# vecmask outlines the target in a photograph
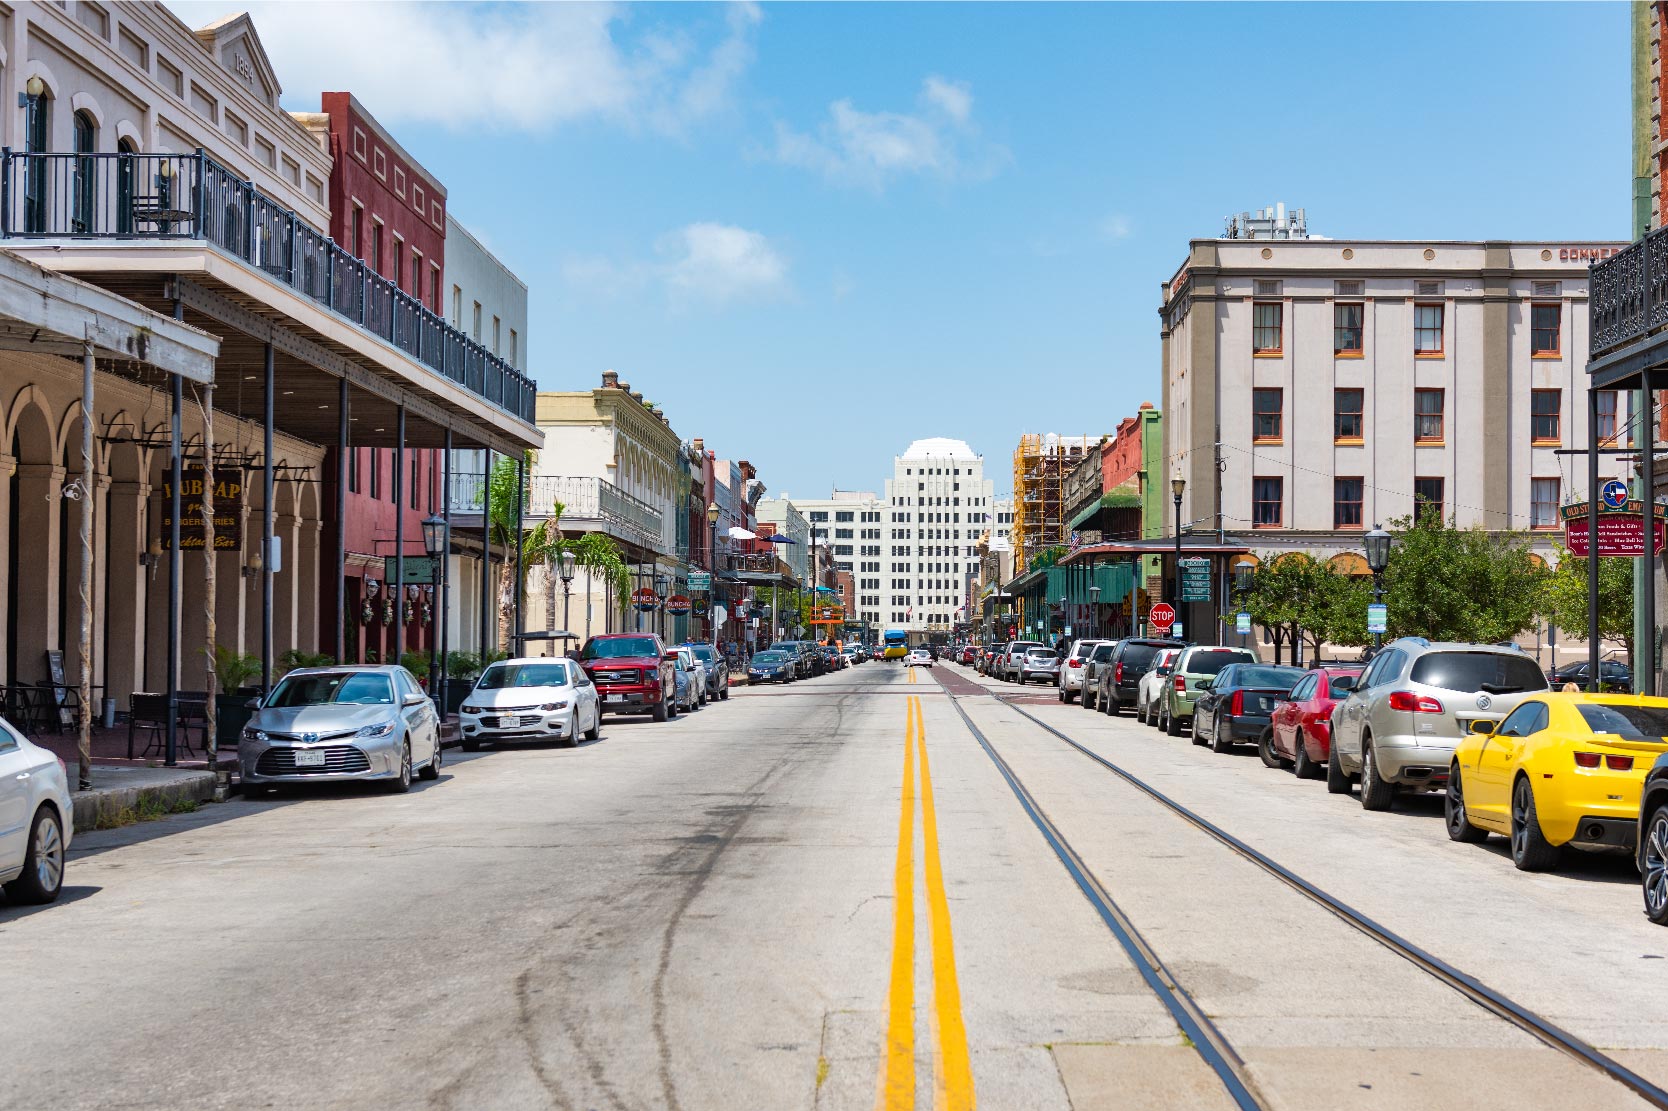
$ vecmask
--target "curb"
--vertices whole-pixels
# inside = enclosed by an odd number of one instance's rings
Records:
[[[168,782],[96,788],[90,791],[77,791],[72,794],[74,828],[77,832],[94,830],[102,821],[113,822],[124,811],[138,811],[145,803],[167,809],[182,801],[207,802],[214,797],[215,777],[211,771],[204,770],[200,772],[183,772]]]

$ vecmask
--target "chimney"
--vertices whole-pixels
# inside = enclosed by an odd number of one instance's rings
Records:
[[[602,388],[608,389],[617,388],[619,385],[619,377],[616,371],[612,370],[605,370],[602,375]]]
[[[633,391],[629,394],[634,400],[641,404],[643,401],[643,395],[641,392]]]
[[[692,440],[692,447],[695,452],[704,456],[704,439],[697,437]]]

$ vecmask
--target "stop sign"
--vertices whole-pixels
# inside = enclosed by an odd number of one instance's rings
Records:
[[[1167,631],[1173,626],[1175,619],[1175,613],[1172,606],[1166,603],[1159,602],[1152,607],[1149,614],[1150,623],[1157,629]]]

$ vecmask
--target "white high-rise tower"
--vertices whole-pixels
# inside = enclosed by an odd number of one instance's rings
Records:
[[[966,607],[969,575],[977,573],[976,541],[993,524],[995,508],[992,482],[984,477],[984,461],[964,441],[945,438],[915,440],[894,462],[894,476],[886,482],[884,502],[881,624],[889,628],[905,628],[916,638],[947,636],[955,623],[969,620]]]

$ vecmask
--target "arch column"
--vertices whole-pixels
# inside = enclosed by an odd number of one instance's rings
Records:
[[[274,665],[283,652],[299,646],[297,610],[300,562],[299,537],[300,517],[290,514],[280,514],[274,517],[273,534],[279,541],[283,569],[273,575],[272,650],[274,654]]]
[[[8,674],[9,654],[13,649],[3,631],[8,628],[10,585],[13,564],[21,562],[13,552],[7,560],[0,560],[0,679]],[[17,461],[8,454],[0,454],[0,523],[8,522],[12,511],[10,478]],[[5,533],[0,531],[0,545],[4,545],[6,540]]]
[[[146,649],[144,619],[149,578],[139,558],[147,550],[146,505],[151,492],[148,482],[116,481],[108,484],[104,521],[108,538],[108,558],[104,561],[108,584],[103,636],[107,638],[108,649],[104,656],[106,696],[116,698],[119,708],[128,709],[129,695],[142,687]]]
[[[314,653],[323,651],[319,623],[322,601],[320,590],[320,563],[323,526],[319,519],[304,519],[298,522],[295,567],[297,587],[296,592],[297,617],[295,646],[305,651]]]
[[[59,606],[60,598],[59,568],[62,557],[59,529],[65,469],[51,464],[18,464],[18,505],[12,508],[18,515],[20,539],[31,549],[31,558],[15,560],[18,582],[17,651],[16,671],[20,681],[31,682],[49,678],[45,653],[60,646]]]
[[[251,542],[249,535],[249,511],[245,505],[237,511],[243,543],[242,548],[220,551],[216,568],[217,593],[216,604],[216,626],[219,643],[239,653],[250,652],[250,640],[247,630],[246,590],[243,572]],[[216,517],[229,515],[216,506]]]

